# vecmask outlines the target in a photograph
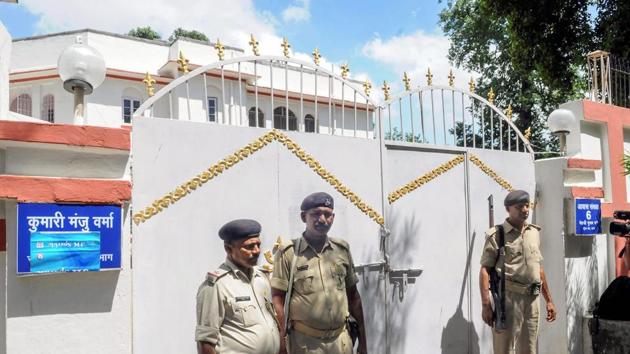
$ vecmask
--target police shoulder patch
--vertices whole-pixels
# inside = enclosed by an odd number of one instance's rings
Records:
[[[528,226],[530,226],[535,229],[539,231],[543,228],[542,227],[538,225],[534,224],[530,224],[532,223],[528,224]]]
[[[256,269],[256,270],[262,273],[269,274],[273,272],[273,266],[269,264],[263,264],[265,265],[253,267]]]
[[[339,238],[329,237],[329,241],[347,250],[351,249],[347,241]]]
[[[213,285],[222,277],[228,273],[228,271],[220,268],[212,272],[208,272],[207,275],[207,280],[208,284],[212,286]]]

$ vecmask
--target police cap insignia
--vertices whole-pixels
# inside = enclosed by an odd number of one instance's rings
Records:
[[[514,205],[526,203],[530,203],[530,198],[528,193],[526,191],[520,190],[514,190],[507,195],[504,201],[504,205],[507,207]]]
[[[317,192],[312,194],[311,194],[306,197],[301,204],[301,211],[305,211],[322,206],[327,207],[334,209],[334,201],[332,197],[328,194],[324,192]]]
[[[219,236],[222,240],[227,241],[245,239],[253,237],[259,236],[261,231],[261,225],[257,221],[249,219],[238,219],[229,222],[224,225],[218,232]]]

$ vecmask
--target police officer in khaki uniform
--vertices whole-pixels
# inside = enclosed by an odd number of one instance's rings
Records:
[[[537,338],[539,323],[539,294],[541,289],[546,302],[547,321],[554,321],[556,314],[541,262],[543,258],[540,251],[540,227],[536,225],[527,223],[530,209],[530,200],[528,192],[517,190],[511,192],[506,196],[504,204],[509,215],[503,224],[505,245],[504,254],[498,254],[498,236],[495,228],[488,230],[481,259],[480,286],[482,305],[482,315],[484,322],[492,327],[494,323],[489,291],[489,273],[491,268],[496,267],[499,274],[503,274],[505,278],[505,296],[506,330],[498,331],[493,328],[493,345],[495,354],[519,353],[536,354]]]
[[[353,350],[347,323],[349,314],[355,318],[359,328],[359,353],[367,353],[361,298],[356,288],[357,280],[348,243],[343,240],[326,236],[334,220],[334,202],[330,195],[321,192],[308,195],[301,204],[301,219],[307,226],[301,237],[278,251],[275,256],[273,275],[271,281],[273,302],[281,329],[281,353],[351,354]],[[293,282],[290,298],[288,302],[289,328],[285,331],[284,306],[291,272],[293,272]],[[284,339],[288,332],[287,345]],[[293,257],[297,257],[293,268]]]
[[[260,239],[261,225],[253,220],[239,219],[227,223],[220,229],[219,236],[224,242],[227,259],[216,271],[210,272],[199,288],[197,296],[197,322],[195,338],[198,343],[198,352],[204,354],[277,354],[279,350],[279,332],[273,307],[271,303],[271,290],[268,276],[256,267],[260,251]]]

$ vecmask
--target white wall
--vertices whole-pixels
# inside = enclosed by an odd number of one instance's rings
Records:
[[[66,353],[82,354],[87,352],[108,354],[113,353],[131,353],[131,283],[130,260],[129,207],[124,208],[122,248],[122,270],[97,272],[69,273],[20,277],[16,276],[16,203],[11,201],[7,202],[7,297],[6,301],[7,315],[7,353],[27,353],[31,354]]]
[[[129,154],[125,151],[116,152],[109,149],[102,149],[92,148],[90,152],[67,149],[62,146],[51,146],[48,150],[22,147],[10,147],[6,148],[6,169],[5,173],[13,175],[43,175],[51,177],[94,178],[129,179]]]
[[[592,236],[573,236],[566,233],[568,227],[565,223],[572,209],[569,204],[573,202],[570,190],[572,180],[565,177],[572,175],[574,171],[567,169],[567,158],[542,159],[536,162],[536,178],[539,190],[539,199],[534,216],[543,229],[542,247],[545,258],[543,263],[558,315],[556,322],[549,324],[543,321],[539,348],[550,348],[550,353],[582,353],[586,350],[583,346],[583,319],[593,307],[607,286],[609,277],[607,244],[610,238],[604,234]],[[607,226],[604,219],[602,229],[606,230]]]
[[[0,119],[6,119],[8,113],[10,101],[9,100],[9,67],[10,63],[12,42],[9,34],[0,21]],[[6,252],[0,252],[0,343],[0,353],[6,353]],[[4,173],[4,160],[5,152],[0,149],[0,173]],[[5,219],[4,201],[0,200],[0,219]]]
[[[94,90],[92,94],[86,97],[86,125],[91,125],[113,127],[120,127],[123,123],[123,96],[125,96],[125,92],[135,92],[134,96],[142,103],[148,98],[144,84],[136,81],[117,79],[106,79],[102,85]]]
[[[6,119],[10,103],[9,98],[9,89],[8,91],[9,83],[9,70],[12,46],[11,37],[0,21],[0,119]]]
[[[107,68],[114,68],[127,71],[145,73],[145,72],[156,73],[166,62],[168,54],[168,46],[150,41],[122,38],[94,32],[86,32],[87,39],[84,43],[95,48],[103,55],[105,62]]]
[[[0,314],[0,353],[108,353],[131,353],[131,261],[130,210],[128,205],[123,206],[122,253],[122,270],[113,271],[57,274],[18,277],[16,271],[16,201],[0,201],[0,219],[6,215],[7,231],[7,252],[0,253],[0,283],[2,287]],[[13,143],[6,142],[0,152],[0,171],[16,175],[62,177],[130,179],[129,153],[110,149],[69,147],[57,145]]]
[[[539,340],[539,349],[544,349],[551,353],[567,353],[569,347],[568,328],[566,287],[567,283],[565,265],[565,249],[564,200],[566,196],[562,171],[567,167],[566,158],[540,160],[536,162],[536,180],[539,181],[537,203],[534,212],[534,222],[543,227],[543,236],[541,240],[541,246],[544,258],[543,265],[552,296],[557,312],[557,320],[550,324],[545,321],[541,321],[541,328]],[[541,314],[545,314],[544,309]]]

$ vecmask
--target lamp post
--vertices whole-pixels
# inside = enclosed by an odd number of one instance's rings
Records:
[[[575,123],[575,117],[573,113],[569,110],[565,109],[556,109],[549,115],[548,120],[548,125],[552,133],[559,136],[560,144],[560,151],[562,156],[565,156],[567,152],[566,141],[566,136],[571,133],[571,129]]]
[[[85,124],[84,117],[84,96],[92,93],[94,89],[101,85],[105,77],[105,63],[101,54],[95,49],[82,43],[79,36],[76,43],[64,49],[58,59],[58,70],[65,90],[74,94],[74,124],[81,125]]]

